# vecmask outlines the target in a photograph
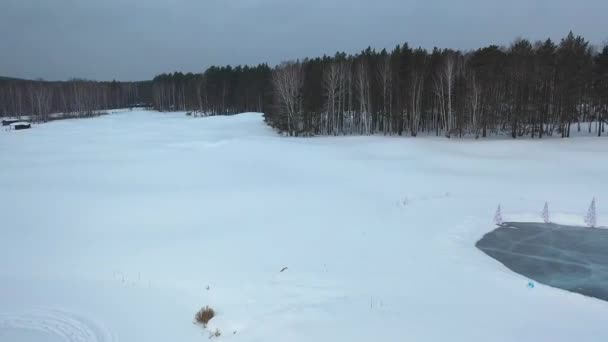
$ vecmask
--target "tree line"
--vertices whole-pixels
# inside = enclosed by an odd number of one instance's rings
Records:
[[[231,114],[249,111],[264,112],[269,110],[273,100],[272,77],[272,70],[266,63],[255,66],[219,67],[214,66],[199,74],[189,73],[185,74],[181,73],[163,74],[155,77],[152,82],[154,108],[160,111],[192,111],[196,115],[218,115]]]
[[[389,51],[368,48],[357,54],[338,53],[334,55],[285,62],[273,68],[265,64],[254,66],[214,66],[201,73],[173,73],[159,75],[147,82],[99,82],[80,80],[61,82],[29,81],[0,78],[0,115],[31,115],[45,122],[49,113],[59,112],[90,116],[95,110],[126,107],[145,102],[160,111],[189,111],[197,115],[220,115],[251,111],[262,112],[267,123],[282,133],[292,136],[374,134],[416,136],[420,134],[454,136],[472,135],[476,138],[505,133],[515,138],[519,136],[542,137],[548,135],[570,136],[572,129],[602,135],[608,122],[608,45],[597,51],[585,39],[571,32],[558,43],[549,40],[533,42],[526,39],[517,39],[508,47],[493,45],[469,51],[435,48],[431,51],[402,44]]]
[[[45,122],[53,118],[50,114],[61,113],[61,117],[81,117],[94,115],[99,110],[122,108],[151,103],[151,82],[101,82],[75,79],[68,81],[27,80],[8,78],[0,78],[0,116],[29,116],[33,122]]]
[[[584,38],[570,33],[557,44],[549,39],[533,43],[525,39],[517,39],[507,49],[494,45],[467,52],[435,48],[430,52],[420,48],[412,48],[407,44],[399,45],[390,52],[367,49],[356,55],[338,53],[334,56],[285,62],[273,69],[272,76],[274,99],[265,116],[270,125],[291,136],[363,134],[411,135],[426,134],[452,136],[473,135],[477,138],[506,133],[514,138],[520,136],[540,137],[557,134],[568,138],[573,128],[601,135],[608,120],[608,45],[597,53]]]
[[[416,136],[422,134],[453,136],[473,135],[477,138],[506,133],[513,137],[524,136],[539,137],[556,134],[569,137],[574,123],[577,131],[585,130],[601,136],[608,121],[608,45],[596,52],[586,39],[571,32],[558,43],[549,40],[533,42],[518,38],[508,47],[492,45],[471,51],[433,48],[432,52],[405,44],[396,46],[392,51],[367,49],[357,54],[336,53],[333,57],[327,56],[285,62],[273,68],[265,64],[256,66],[212,67],[200,74],[162,74],[153,79],[153,105],[159,111],[191,111],[205,115],[229,114],[250,111],[263,112],[267,123],[281,132],[291,136],[376,134]]]

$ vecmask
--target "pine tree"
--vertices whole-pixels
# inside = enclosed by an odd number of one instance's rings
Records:
[[[549,213],[548,204],[546,201],[542,212],[542,217],[544,221],[544,223],[550,223],[550,218]]]
[[[495,224],[500,225],[504,224],[503,223],[502,215],[501,212],[501,208],[500,204],[499,204],[495,214],[494,219]]]
[[[585,218],[585,222],[587,226],[592,227],[592,228],[596,226],[596,212],[595,203],[595,199],[594,197],[589,208],[587,214]]]

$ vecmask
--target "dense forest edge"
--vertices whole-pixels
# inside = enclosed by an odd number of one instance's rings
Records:
[[[152,81],[136,82],[100,82],[81,80],[54,82],[0,78],[0,116],[28,115],[40,122],[48,121],[50,113],[71,113],[75,116],[86,116],[105,109],[147,106],[159,111],[189,111],[195,116],[222,115],[253,111],[264,113],[265,122],[281,133],[290,136],[386,134],[391,135],[429,135],[486,137],[490,135],[507,134],[514,138],[524,136],[538,138],[554,135],[569,137],[573,129],[600,136],[605,134],[605,127],[608,122],[608,44],[596,49],[584,38],[570,33],[558,43],[549,40],[533,42],[518,38],[508,47],[493,45],[470,51],[435,48],[431,51],[402,44],[390,51],[367,49],[357,54],[338,53],[334,55],[285,62],[275,67],[264,64],[253,66],[214,66],[201,73],[175,73],[158,75]]]

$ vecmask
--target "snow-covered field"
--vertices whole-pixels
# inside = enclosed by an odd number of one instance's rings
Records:
[[[539,213],[547,199],[555,222],[580,223],[593,195],[597,198],[599,225],[608,223],[608,143],[602,138],[474,141],[427,137],[336,137],[304,139],[279,137],[264,124],[260,114],[194,119],[183,115],[132,111],[86,120],[68,120],[33,126],[32,130],[0,132],[0,341],[100,341],[128,342],[205,341],[218,328],[222,341],[605,341],[608,335],[608,303],[546,286],[527,287],[528,281],[475,248],[474,243],[493,227],[492,220],[497,204],[502,203],[504,220],[540,220]],[[192,322],[196,311],[207,304],[219,313],[206,330]]]

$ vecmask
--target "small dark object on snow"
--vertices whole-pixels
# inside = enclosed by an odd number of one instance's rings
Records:
[[[15,130],[20,130],[27,129],[31,128],[31,124],[29,122],[19,121],[20,122],[15,122],[10,124],[10,127]]]
[[[283,272],[289,268],[287,267],[283,267],[285,268],[282,268],[280,272],[282,273]]]
[[[187,111],[186,116],[192,116],[192,112],[188,112]]]
[[[215,332],[210,333],[209,338],[210,339],[215,338],[213,337],[218,338],[221,336],[221,333],[219,329],[216,329]]]

